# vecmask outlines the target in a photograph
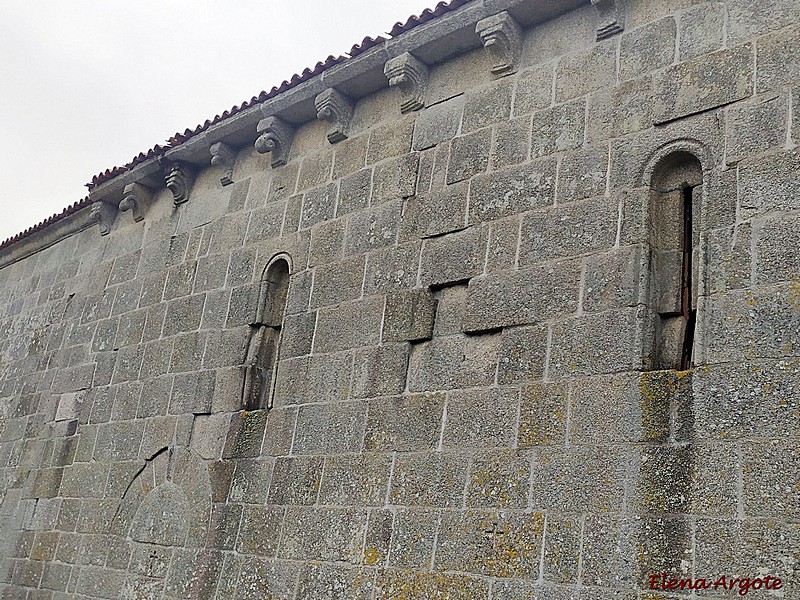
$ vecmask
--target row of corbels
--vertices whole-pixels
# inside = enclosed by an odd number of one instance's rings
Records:
[[[476,31],[492,60],[491,74],[498,78],[514,73],[518,67],[522,50],[522,27],[505,11],[480,21],[476,25]],[[402,114],[419,110],[425,107],[425,93],[429,78],[429,67],[408,52],[386,61],[384,71],[389,86],[398,88],[401,94],[400,109]],[[331,145],[348,138],[355,102],[334,88],[329,88],[315,97],[317,118],[329,124],[327,138]],[[256,150],[261,154],[271,153],[271,165],[276,167],[286,164],[294,133],[294,127],[277,116],[270,113],[268,105],[261,105],[265,116],[257,125],[259,136],[255,143]]]
[[[523,42],[523,31],[520,25],[506,10],[477,22],[475,29],[491,59],[491,74],[495,79],[515,73],[519,67]],[[385,62],[384,71],[389,86],[400,90],[400,109],[403,114],[425,108],[425,94],[429,78],[429,68],[408,51]],[[269,104],[261,104],[263,117],[257,124],[256,151],[262,154],[270,153],[272,168],[287,164],[295,130],[294,126],[271,112]],[[354,101],[334,88],[328,88],[314,98],[317,118],[328,123],[327,139],[332,145],[348,138],[354,108]],[[117,211],[130,211],[135,221],[142,221],[146,206],[152,201],[154,190],[141,183],[130,183],[124,187],[122,199],[117,207],[107,201],[97,201],[92,206],[91,215],[100,225],[101,234],[108,234]],[[193,167],[186,163],[161,159],[160,165],[166,186],[172,193],[174,204],[178,206],[188,200],[194,177]],[[600,19],[597,34],[598,41],[623,31],[623,17],[618,0],[590,0],[598,11]],[[220,179],[222,186],[232,184],[236,149],[224,142],[218,141],[209,147],[211,165],[220,167],[225,171]]]

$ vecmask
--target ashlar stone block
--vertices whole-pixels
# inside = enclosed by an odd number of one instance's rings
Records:
[[[475,177],[470,183],[470,195],[469,220],[470,224],[504,217],[533,209],[552,205],[555,198],[556,160],[548,158],[520,166],[493,172]]]
[[[410,341],[410,342],[426,340],[432,338],[436,308],[436,300],[429,290],[423,289],[415,289],[389,294],[387,295],[386,306],[384,316],[382,338],[384,342]]]
[[[655,99],[654,120],[655,124],[665,123],[675,119],[735,102],[751,95],[753,90],[753,43],[749,43],[702,56],[666,69],[655,81]],[[708,73],[713,73],[715,77],[709,77]]]
[[[424,150],[450,140],[455,137],[458,132],[464,108],[464,96],[460,95],[428,107],[420,112],[415,121],[412,146],[413,150]]]
[[[674,17],[668,17],[639,28],[623,33],[620,44],[620,57],[619,76],[620,80],[626,80],[634,78],[672,64],[675,56],[675,51],[677,28]]]
[[[410,364],[410,382],[409,386],[411,391],[428,391],[454,389],[484,385],[494,383],[500,335],[493,334],[475,336],[454,336],[435,339],[413,346]]]
[[[435,450],[438,446],[440,437],[445,398],[443,392],[429,394],[413,394],[401,397],[376,399],[369,402],[368,413],[364,447],[365,451],[386,452],[404,452],[424,450]]]
[[[356,398],[367,398],[392,395],[402,393],[406,385],[406,377],[409,354],[409,344],[399,343],[358,350],[355,354],[353,376],[352,396]]]
[[[519,390],[515,388],[493,388],[451,392],[448,396],[447,405],[447,415],[442,436],[442,448],[507,447],[511,447],[516,437],[519,399]]]
[[[388,503],[408,507],[458,507],[462,506],[468,463],[468,457],[462,454],[449,452],[428,452],[397,454]]]

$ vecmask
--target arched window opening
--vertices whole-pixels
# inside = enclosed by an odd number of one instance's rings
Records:
[[[279,351],[281,330],[289,283],[289,265],[285,259],[281,258],[269,265],[265,273],[260,290],[256,320],[251,325],[250,337],[245,364],[245,370],[243,390],[243,404],[245,409],[252,410],[270,407]]]
[[[652,300],[655,316],[653,359],[654,368],[684,370],[692,368],[697,317],[698,254],[700,214],[703,178],[701,163],[689,152],[676,152],[660,160],[654,172],[651,186],[650,207],[650,239],[652,263]]]

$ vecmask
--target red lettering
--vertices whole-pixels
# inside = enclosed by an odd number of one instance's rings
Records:
[[[738,594],[742,596],[747,594],[749,590],[750,584],[750,578],[739,579],[738,582],[739,587]]]
[[[694,589],[707,589],[711,587],[712,583],[711,581],[707,581],[706,579],[702,578],[695,581],[695,585]]]
[[[658,589],[657,585],[657,581],[659,576],[659,574],[651,574],[649,578],[649,589],[654,590]]]
[[[754,589],[759,589],[761,588],[763,584],[763,580],[759,578],[755,578],[751,583],[751,587]]]
[[[772,589],[777,590],[781,589],[783,586],[781,579],[776,577],[774,580],[774,583]]]
[[[713,583],[715,591],[718,587],[722,586],[722,587],[725,591],[727,588],[726,580],[726,576],[722,575]]]
[[[694,589],[693,584],[692,586],[693,580],[690,578],[686,579],[681,579],[679,582],[679,586],[681,590],[686,589],[687,586],[690,589]]]
[[[679,585],[679,581],[676,579],[670,579],[667,585],[667,589],[673,590],[677,589]]]

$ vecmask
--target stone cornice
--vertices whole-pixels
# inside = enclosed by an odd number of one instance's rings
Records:
[[[164,161],[181,164],[189,171],[197,172],[211,165],[210,146],[222,141],[231,151],[253,144],[261,134],[257,130],[258,123],[267,115],[275,116],[295,128],[317,118],[316,98],[331,87],[353,102],[387,87],[389,83],[384,72],[387,62],[409,52],[424,66],[440,63],[451,57],[484,46],[481,37],[476,31],[477,22],[506,11],[520,27],[527,28],[588,4],[591,0],[555,0],[548,2],[537,0],[476,0],[372,47],[325,70],[315,77],[288,89],[282,93],[234,114],[174,147],[161,151],[159,155],[145,160],[109,180],[99,184],[90,191],[92,202],[104,201],[118,210],[126,186],[136,182],[153,190],[163,189],[165,185]],[[13,242],[0,250],[0,265],[7,264],[5,255],[18,253],[15,249],[25,244],[28,238],[52,237],[52,232],[63,230],[53,222],[45,228]],[[180,194],[174,197],[178,205],[188,199]],[[29,246],[39,248],[40,242],[32,241]],[[56,242],[47,242],[42,248]]]

